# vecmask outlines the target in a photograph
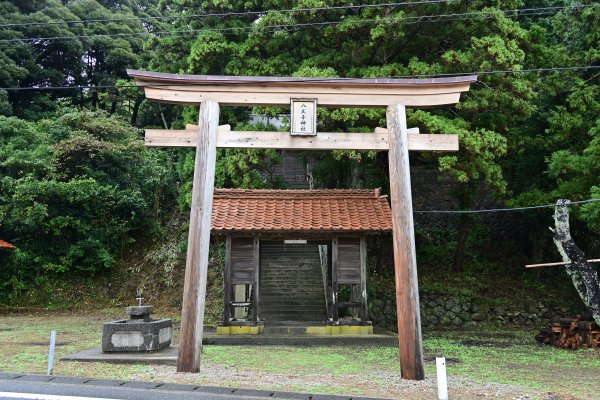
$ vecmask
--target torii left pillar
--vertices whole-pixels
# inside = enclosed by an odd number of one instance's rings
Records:
[[[188,243],[186,265],[179,350],[178,354],[177,367],[177,372],[199,372],[202,348],[203,326],[205,306],[211,222],[216,160],[217,131],[219,119],[219,102],[208,100],[200,104],[198,139],[196,149]]]
[[[405,105],[395,104],[387,107],[387,121],[389,136],[389,157],[390,194],[393,228],[393,240],[395,275],[398,332],[401,370],[401,376],[406,379],[417,380],[424,379],[424,368],[417,271],[410,174],[408,136]]]

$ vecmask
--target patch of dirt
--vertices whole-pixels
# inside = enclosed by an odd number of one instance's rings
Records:
[[[481,333],[472,334],[472,336],[476,336],[481,338],[498,339],[518,339],[518,336],[515,335],[510,333],[499,333],[479,332]]]
[[[547,393],[543,398],[543,400],[577,400],[576,398],[564,395],[562,395],[551,393]]]
[[[448,357],[446,359],[446,365],[453,365],[461,363],[460,359],[456,358]],[[424,359],[425,362],[435,362],[436,360],[436,356],[425,356]]]
[[[461,341],[461,344],[465,346],[472,347],[478,347],[501,348],[506,348],[511,347],[514,345],[512,343],[504,342],[492,342],[488,341],[468,340],[463,340],[465,341]]]
[[[49,346],[49,341],[45,342],[25,342],[15,343],[19,345],[32,346]],[[67,341],[63,341],[65,342],[57,342],[56,341],[55,346],[61,346],[70,345],[74,342]]]

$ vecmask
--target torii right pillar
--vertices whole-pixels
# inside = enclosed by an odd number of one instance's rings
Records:
[[[395,104],[387,107],[387,125],[389,136],[389,161],[390,193],[393,227],[393,241],[396,295],[398,331],[401,371],[402,379],[420,380],[424,379],[424,368],[417,271],[411,188],[406,110],[405,105]]]

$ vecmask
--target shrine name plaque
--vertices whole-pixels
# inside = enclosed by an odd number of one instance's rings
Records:
[[[317,134],[316,126],[317,106],[317,99],[308,99],[292,98],[290,110],[291,110],[291,135],[304,136],[316,136]]]

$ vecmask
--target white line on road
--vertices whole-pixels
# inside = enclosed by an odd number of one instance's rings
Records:
[[[29,393],[7,392],[0,392],[0,398],[12,398],[32,400],[119,400],[117,399],[98,398],[75,396],[56,395],[40,394]]]

